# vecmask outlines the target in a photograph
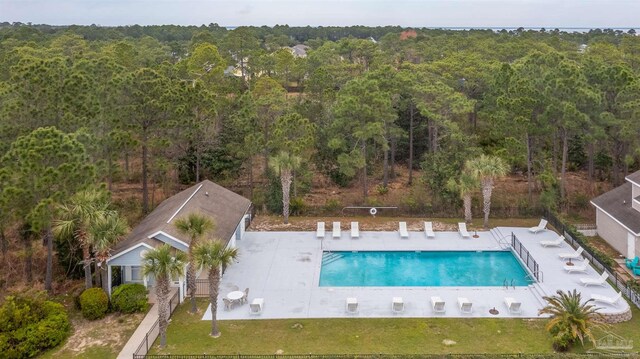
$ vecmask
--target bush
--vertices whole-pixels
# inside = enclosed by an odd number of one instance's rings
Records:
[[[121,285],[115,288],[112,294],[111,302],[114,310],[123,313],[127,313],[142,312],[146,311],[148,306],[147,295],[147,290],[142,284],[134,283],[130,283]]]
[[[303,199],[303,198],[299,197],[295,197],[290,199],[290,215],[297,216],[302,215],[306,210],[306,204]]]
[[[3,358],[11,359],[18,358],[31,358],[46,350],[57,346],[67,338],[70,329],[70,325],[67,313],[61,304],[45,300],[43,295],[33,297],[21,296],[8,296],[0,311],[0,352]]]
[[[83,315],[86,319],[92,320],[99,319],[104,317],[108,310],[108,306],[109,302],[108,296],[102,288],[91,288],[86,290],[81,294],[80,299],[81,310]]]

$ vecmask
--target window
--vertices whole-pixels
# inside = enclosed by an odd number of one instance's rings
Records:
[[[131,269],[131,281],[138,282],[142,281],[142,277],[141,268],[140,266],[132,266]]]

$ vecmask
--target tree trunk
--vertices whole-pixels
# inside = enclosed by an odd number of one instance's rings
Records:
[[[566,169],[568,157],[568,135],[566,129],[562,129],[562,156],[561,171],[561,175],[560,196],[562,201],[564,202],[566,194]]]
[[[195,175],[196,183],[199,183],[200,181],[200,171],[201,157],[200,152],[198,149],[196,152],[196,164]]]
[[[45,234],[47,249],[46,271],[45,278],[45,291],[46,289],[50,294],[52,290],[52,283],[53,261],[53,235],[51,225],[48,225]]]
[[[113,174],[113,163],[110,152],[106,157],[107,157],[107,187],[109,192],[113,191],[112,190]]]
[[[157,281],[156,286],[156,295],[158,302],[159,331],[160,341],[160,348],[164,348],[166,345],[166,332],[168,325],[169,314],[170,312],[168,294],[169,296],[169,279],[166,275],[163,277],[156,278]]]
[[[589,142],[587,149],[588,157],[588,179],[592,187],[595,178],[594,163],[594,153],[595,151],[593,142]]]
[[[190,297],[191,307],[191,313],[193,314],[197,313],[196,298],[195,294],[197,289],[196,280],[196,269],[195,260],[193,256],[193,248],[198,244],[193,240],[196,238],[192,238],[189,248],[189,265],[187,269],[186,277],[187,281],[187,289]]]
[[[471,194],[470,193],[466,193],[463,197],[464,210],[465,222],[467,223],[471,223],[472,219],[472,210],[471,206],[472,202]]]
[[[390,138],[390,145],[389,174],[389,178],[392,180],[396,178],[395,168],[397,147],[397,139],[393,134]]]
[[[211,320],[211,337],[218,338],[221,334],[219,331],[217,324],[217,300],[219,295],[219,291],[220,273],[219,267],[214,267],[210,268],[209,273],[209,289],[212,319]]]
[[[253,199],[254,182],[253,169],[253,161],[251,155],[249,158],[249,175],[250,195],[250,199],[254,200]]]
[[[527,175],[528,195],[528,199],[530,203],[532,200],[532,185],[533,187],[532,178],[532,157],[531,142],[531,138],[529,134],[527,132],[526,137],[526,142],[527,170]]]
[[[91,260],[90,247],[86,242],[86,238],[80,238],[82,247],[83,257],[83,264],[85,284],[85,289],[92,288],[92,281],[91,264]]]
[[[125,164],[125,173],[126,181],[129,182],[130,180],[130,170],[129,159],[129,155],[128,150],[125,150],[124,156]]]
[[[493,183],[493,179],[489,178],[482,179],[483,203],[484,220],[483,224],[485,229],[489,229],[489,219],[491,200],[492,191]]]
[[[6,254],[8,248],[7,239],[5,233],[4,225],[1,222],[0,224],[0,248],[4,257],[5,253]]]
[[[410,106],[410,111],[409,134],[409,161],[408,165],[409,169],[409,175],[408,184],[412,186],[413,174],[413,166],[414,148],[413,144],[414,134],[413,135],[414,129],[414,109],[412,103]]]
[[[289,215],[290,193],[290,189],[292,181],[292,175],[291,170],[281,170],[281,182],[283,198],[282,197],[283,210],[284,224],[288,224]]]
[[[362,154],[364,159],[363,174],[363,199],[366,203],[367,199],[367,170],[366,149],[366,142],[363,141],[362,148]]]
[[[142,181],[143,189],[142,187],[143,195],[143,201],[142,206],[143,214],[147,214],[149,210],[148,185],[148,165],[147,161],[148,151],[146,140],[146,132],[143,136],[142,147]]]
[[[389,153],[388,146],[385,146],[384,150],[383,151],[383,187],[387,189],[389,177]]]
[[[31,237],[26,234],[24,239],[25,255],[25,268],[26,280],[30,285],[33,281],[33,249],[31,239]]]
[[[557,132],[555,132],[552,138],[553,143],[552,154],[552,162],[553,172],[554,176],[557,176],[557,168],[558,148],[558,136]]]

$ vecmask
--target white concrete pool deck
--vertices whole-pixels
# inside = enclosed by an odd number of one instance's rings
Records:
[[[343,231],[341,239],[332,239],[329,230],[324,240],[316,239],[316,232],[247,232],[242,240],[237,242],[240,254],[237,262],[227,269],[222,279],[218,307],[218,320],[254,319],[376,317],[510,317],[528,318],[538,317],[538,310],[544,306],[543,295],[551,295],[560,289],[565,291],[575,289],[581,292],[585,300],[593,293],[613,297],[616,293],[610,285],[583,287],[578,280],[583,277],[598,278],[597,272],[591,267],[586,274],[567,274],[563,268],[565,262],[559,259],[558,254],[572,250],[567,243],[555,248],[544,248],[539,244],[539,240],[553,240],[558,236],[555,232],[547,230],[534,235],[525,228],[515,227],[501,227],[488,232],[478,232],[479,238],[463,239],[455,232],[436,232],[436,239],[427,239],[423,232],[410,232],[409,239],[400,239],[398,232],[360,232],[360,239],[351,239],[349,231]],[[502,287],[318,287],[323,251],[372,250],[500,250],[499,238],[512,232],[515,234],[539,264],[544,276],[542,284],[506,289]],[[223,309],[222,297],[234,288],[250,288],[249,302],[255,298],[264,298],[264,308],[261,315],[249,315],[249,304],[239,305],[228,311]],[[621,313],[628,309],[627,301],[621,300],[614,306],[597,303],[604,313]],[[504,297],[512,297],[522,303],[522,313],[510,314],[504,302]],[[438,296],[446,302],[446,313],[438,314],[433,312],[430,301],[431,296]],[[391,297],[403,297],[406,311],[398,315],[391,312]],[[473,313],[465,314],[458,309],[457,297],[467,297],[473,304]],[[357,314],[346,314],[345,301],[347,297],[356,297],[360,306]],[[203,316],[203,320],[211,320],[210,306]],[[497,316],[488,312],[494,307],[500,312]]]

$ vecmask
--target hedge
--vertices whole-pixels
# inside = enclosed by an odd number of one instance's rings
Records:
[[[147,290],[142,284],[134,283],[119,285],[113,291],[111,300],[112,306],[114,310],[123,313],[145,312],[148,307]]]
[[[101,288],[89,288],[84,291],[80,296],[80,301],[81,311],[83,315],[86,319],[93,320],[103,318],[106,314],[108,310],[109,304],[109,300],[107,295],[105,291]]]

